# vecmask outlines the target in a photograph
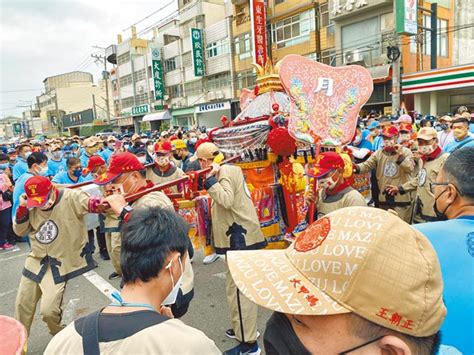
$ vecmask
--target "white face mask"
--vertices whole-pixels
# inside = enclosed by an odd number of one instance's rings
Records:
[[[400,134],[400,141],[409,141],[411,136],[410,136],[409,132],[408,134]]]
[[[56,151],[52,152],[52,157],[57,160],[61,158],[61,151]]]
[[[170,161],[168,157],[164,157],[160,156],[162,157],[157,157],[156,159],[156,163],[160,166],[164,166],[168,165]]]
[[[49,170],[47,166],[44,167],[40,166],[39,166],[39,171],[37,171],[37,174],[41,176],[47,176]]]
[[[184,273],[181,261],[181,258],[178,258],[180,266],[181,271],[181,275],[179,279],[178,279],[176,283],[174,283],[174,279],[170,269],[172,264],[172,259],[170,262],[165,268],[169,270],[171,279],[173,286],[172,290],[171,291],[166,298],[162,303],[162,305],[171,305],[175,303],[176,301],[179,290],[182,283],[182,280]]]
[[[383,142],[383,146],[386,147],[391,148],[389,147],[393,147],[398,143],[394,140],[384,140]]]
[[[138,158],[138,159],[143,165],[146,161],[146,156],[141,156],[139,157]]]
[[[361,136],[356,136],[356,137],[353,142],[354,146],[355,145],[361,144],[360,143],[362,139]]]
[[[333,180],[334,174],[330,176],[330,177],[322,179],[318,179],[318,184],[321,188],[330,190],[334,188],[337,184],[337,181]]]
[[[39,207],[39,209],[45,211],[45,210],[49,210],[54,204],[55,201],[54,198],[50,198],[43,206]]]

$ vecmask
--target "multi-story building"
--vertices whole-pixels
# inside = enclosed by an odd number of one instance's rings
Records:
[[[305,0],[270,0],[267,4],[267,35],[270,46],[269,56],[275,64],[287,54],[299,54],[329,65],[335,65],[334,36],[334,26],[329,17],[328,1],[324,0],[319,1]],[[256,74],[253,66],[251,22],[250,5],[248,0],[233,0],[234,10],[233,26],[234,62],[236,74],[236,94],[237,98],[243,88],[252,88],[255,84]]]
[[[40,116],[43,121],[42,128],[44,134],[54,134],[62,132],[62,124],[61,117],[65,115],[82,111],[95,108],[96,112],[100,112],[100,116],[105,118],[107,102],[105,99],[105,88],[103,83],[96,86],[93,82],[92,74],[81,72],[73,72],[45,78],[44,82],[45,92],[41,95],[36,97],[37,106],[40,111]]]

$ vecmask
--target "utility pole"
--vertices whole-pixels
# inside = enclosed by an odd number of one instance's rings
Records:
[[[95,96],[93,93],[92,97],[93,105],[93,115],[95,121],[97,118],[96,105]]]
[[[437,22],[438,18],[437,13],[437,9],[438,3],[432,3],[429,10],[422,7],[417,8],[419,9],[422,15],[424,11],[425,12],[430,14],[431,21],[430,22],[430,27],[420,26],[425,31],[429,31],[431,34],[430,43],[431,69],[437,69],[437,55],[438,47],[437,49],[438,29]]]
[[[55,99],[55,108],[56,116],[58,127],[59,135],[62,136],[62,130],[63,132],[62,125],[62,119],[59,114],[58,103],[57,96],[57,92],[55,92],[54,101]]]
[[[399,54],[391,58],[392,62],[392,91],[391,89],[392,97],[392,116],[398,113],[400,109],[401,97],[400,93],[401,91],[401,79],[400,81],[401,73],[401,52],[402,51],[398,50]],[[395,17],[397,13],[397,8],[396,1],[393,1],[393,11]],[[398,46],[398,42],[399,37],[395,30],[394,32],[395,40]]]
[[[106,97],[106,106],[107,118],[107,122],[110,123],[111,119],[110,113],[109,96],[109,91],[108,84],[109,74],[107,70],[107,60],[105,56],[105,55],[90,54],[92,55],[90,56],[96,59],[96,60],[103,61],[104,65],[104,69],[102,77],[105,81]]]

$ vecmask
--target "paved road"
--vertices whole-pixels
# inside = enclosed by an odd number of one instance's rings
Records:
[[[195,276],[195,296],[188,313],[181,319],[187,324],[201,330],[211,338],[222,351],[229,349],[237,344],[234,340],[228,339],[224,334],[225,330],[229,328],[230,318],[225,293],[224,261],[219,260],[212,264],[206,266],[202,264],[202,254],[197,252],[194,258],[193,265]],[[64,323],[68,324],[77,318],[106,305],[111,301],[101,292],[99,288],[106,292],[110,292],[109,282],[115,288],[119,288],[119,280],[109,281],[107,277],[112,271],[111,261],[102,261],[96,254],[95,258],[99,263],[99,267],[93,270],[107,282],[104,283],[92,273],[89,278],[80,276],[68,282],[64,299]],[[0,268],[1,272],[0,291],[0,314],[14,316],[14,303],[24,261],[29,249],[27,243],[18,243],[14,251],[0,251]],[[28,354],[42,354],[51,337],[46,326],[39,317],[39,303],[29,339]],[[263,333],[264,325],[270,315],[270,311],[259,308],[259,330]],[[259,340],[261,345],[262,335]]]

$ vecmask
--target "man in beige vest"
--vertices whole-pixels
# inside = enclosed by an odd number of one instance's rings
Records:
[[[25,194],[20,199],[20,205],[16,213],[13,226],[16,235],[28,235],[31,243],[31,251],[26,259],[15,303],[15,318],[21,322],[29,332],[35,312],[37,303],[41,299],[40,312],[50,331],[54,335],[63,328],[61,321],[62,312],[61,305],[66,284],[69,279],[80,275],[94,268],[96,264],[92,258],[93,246],[88,242],[86,225],[84,219],[87,213],[96,212],[95,207],[98,201],[79,189],[57,189],[46,177],[36,176],[28,179],[25,184]]]
[[[104,199],[109,203],[114,214],[118,216],[119,221],[123,223],[127,221],[136,209],[158,207],[165,208],[174,211],[174,207],[170,199],[162,191],[156,191],[148,193],[130,204],[125,201],[124,194],[131,194],[140,192],[149,189],[155,185],[145,178],[146,172],[144,165],[140,162],[136,156],[128,152],[118,153],[112,156],[107,172],[98,177],[94,181],[96,184],[104,186],[105,189],[117,192],[108,196]],[[178,318],[185,314],[194,295],[193,284],[194,279],[193,270],[189,259],[187,257],[185,271],[180,286],[179,292],[176,301],[171,306],[174,316]],[[193,252],[191,243],[189,253]]]
[[[213,241],[217,254],[225,254],[230,250],[251,250],[260,249],[266,246],[266,241],[260,229],[259,221],[241,170],[239,167],[231,165],[220,165],[213,163],[214,159],[219,153],[217,146],[212,143],[207,142],[199,145],[196,154],[203,169],[212,166],[212,170],[208,175],[203,185],[213,200],[211,209]],[[225,353],[232,354],[237,353],[258,354],[260,350],[257,341],[257,306],[240,293],[227,270],[226,279],[226,285],[227,297],[231,312],[232,322],[232,329],[225,332],[228,336],[236,338],[241,344]]]
[[[172,146],[170,142],[166,141],[164,142],[157,142],[155,145],[155,156],[154,160],[155,164],[154,166],[148,168],[146,172],[146,178],[155,184],[159,184],[167,182],[178,178],[184,175],[184,172],[179,168],[175,164],[172,160]],[[174,193],[178,193],[178,187],[173,185],[169,190]]]
[[[318,193],[314,194],[310,189],[305,198],[307,202],[316,204],[316,215],[314,219],[318,219],[331,212],[341,208],[353,206],[367,206],[365,199],[360,192],[351,187],[348,181],[343,176],[345,163],[343,159],[337,152],[328,151],[318,155],[314,168],[309,171],[308,175],[317,179]]]
[[[391,209],[395,210],[400,217],[409,224],[411,220],[412,202],[409,194],[392,196],[386,186],[399,186],[411,180],[415,165],[412,153],[409,149],[398,144],[398,139],[399,133],[397,128],[393,126],[388,126],[382,131],[383,143],[383,149],[378,150],[366,161],[355,166],[355,173],[366,173],[375,170],[380,191],[379,194],[379,207],[386,210]]]
[[[421,223],[438,220],[433,209],[434,201],[434,195],[431,190],[430,185],[435,182],[438,174],[441,170],[445,161],[450,154],[444,153],[438,145],[438,136],[436,130],[430,127],[424,127],[417,133],[418,149],[418,153],[421,159],[421,168],[417,176],[405,183],[398,186],[387,185],[387,189],[391,195],[395,195],[399,194],[402,195],[412,191],[416,191],[416,197],[414,219],[414,223]]]

